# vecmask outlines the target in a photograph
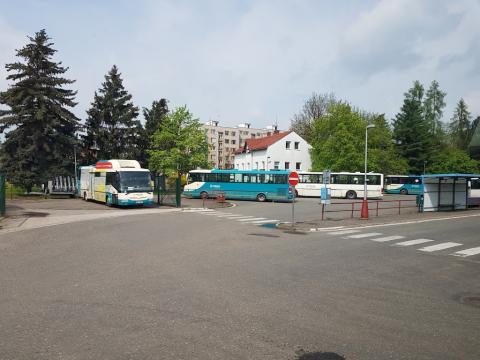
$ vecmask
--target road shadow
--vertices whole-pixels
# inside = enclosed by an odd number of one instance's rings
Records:
[[[296,360],[346,360],[346,358],[336,353],[330,352],[311,352],[307,353],[303,353],[299,354]]]

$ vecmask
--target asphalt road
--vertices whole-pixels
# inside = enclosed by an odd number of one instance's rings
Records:
[[[340,229],[306,234],[291,234],[261,226],[249,203],[242,203],[238,207],[211,212],[195,211],[115,218],[61,225],[0,235],[0,359],[320,359],[480,359],[480,308],[475,306],[475,296],[480,296],[480,254],[462,257],[450,254],[480,246],[479,216],[398,226],[373,227],[353,230]],[[427,251],[421,249],[447,243],[456,243],[447,249]],[[398,245],[404,241],[429,240],[415,245]],[[233,210],[247,215],[229,216]],[[302,352],[318,354],[298,356]]]

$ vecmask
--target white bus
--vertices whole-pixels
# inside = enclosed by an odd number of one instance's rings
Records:
[[[330,183],[326,187],[330,189],[331,197],[340,198],[346,198],[350,199],[363,198],[364,194],[364,173],[356,172],[332,172],[330,176]],[[298,172],[299,176],[299,183],[295,188],[297,196],[320,197],[320,190],[323,186],[323,172]],[[381,198],[383,195],[382,186],[383,188],[383,174],[377,173],[367,173],[367,194],[368,198]]]
[[[137,205],[150,205],[153,201],[153,188],[149,170],[141,168],[140,164],[135,160],[113,160],[98,161],[95,166],[83,166],[78,169],[79,177],[79,195],[85,200],[93,200],[105,203],[109,206],[116,205],[122,206]]]
[[[471,178],[468,184],[468,205],[471,206],[480,206],[480,178]]]

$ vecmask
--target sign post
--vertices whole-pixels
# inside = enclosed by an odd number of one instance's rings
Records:
[[[292,204],[292,226],[291,224],[292,229],[294,228],[295,224],[295,215],[294,211],[295,197],[295,186],[298,184],[299,180],[298,173],[294,171],[293,171],[289,174],[288,181],[290,186],[292,186],[292,193],[293,197]]]

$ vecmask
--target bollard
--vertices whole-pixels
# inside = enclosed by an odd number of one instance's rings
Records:
[[[354,216],[354,208],[355,204],[356,203],[352,202],[351,217],[352,219]]]
[[[399,216],[401,213],[401,201],[403,200],[399,200],[398,211]]]
[[[376,216],[378,217],[379,203],[379,201],[377,201],[376,204]]]

